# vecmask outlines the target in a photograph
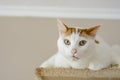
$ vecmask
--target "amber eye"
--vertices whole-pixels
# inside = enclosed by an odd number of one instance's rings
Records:
[[[83,40],[82,39],[79,43],[79,46],[84,46],[85,45],[87,41]]]
[[[70,45],[71,44],[69,40],[68,39],[64,39],[64,43],[67,45]]]

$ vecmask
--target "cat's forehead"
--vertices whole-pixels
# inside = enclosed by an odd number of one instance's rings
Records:
[[[71,27],[67,28],[67,29],[65,33],[65,36],[69,36],[73,34],[76,34],[83,37],[87,37],[86,33],[86,29],[81,27]]]
[[[71,40],[69,41],[75,43],[81,40],[88,40],[88,38],[80,36],[79,34],[73,33],[70,35],[63,38],[66,39]]]

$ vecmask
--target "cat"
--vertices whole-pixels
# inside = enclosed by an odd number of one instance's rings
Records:
[[[107,44],[104,40],[97,35],[97,33],[100,27],[99,25],[97,26],[87,28],[73,27],[69,27],[61,21],[59,20],[57,20],[58,28],[59,32],[59,36],[57,44],[58,48],[58,52],[46,61],[40,65],[40,67],[47,68],[66,68],[83,69],[87,69],[85,68],[92,70],[100,70],[109,66],[112,64],[120,64],[120,47],[118,46],[114,46],[112,47]]]

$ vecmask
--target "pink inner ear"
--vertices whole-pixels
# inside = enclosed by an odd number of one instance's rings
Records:
[[[67,25],[62,22],[63,21],[57,20],[58,27],[60,32],[62,32],[62,33],[67,31],[67,27],[68,29]]]
[[[62,24],[64,25],[61,25],[60,30],[62,32],[66,32],[67,30],[67,29],[66,25]]]

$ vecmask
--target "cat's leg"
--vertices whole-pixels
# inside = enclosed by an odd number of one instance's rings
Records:
[[[90,70],[100,70],[106,67],[108,65],[102,65],[102,63],[96,63],[92,62],[94,63],[90,63],[88,67]]]
[[[88,67],[85,65],[72,65],[72,68],[77,69],[86,69]]]
[[[57,54],[55,61],[55,67],[60,68],[71,68],[70,61],[62,55],[61,54]]]
[[[63,62],[57,62],[55,65],[56,68],[72,68],[71,65],[64,61],[65,62],[61,61]]]
[[[46,61],[42,64],[41,65],[40,67],[47,68],[45,67],[50,68],[60,68],[58,67],[63,68],[70,68],[71,67],[70,64],[69,64],[67,59],[60,54],[57,54],[55,55]]]
[[[96,64],[92,63],[90,63],[88,67],[90,70],[98,70],[102,69],[102,67]]]
[[[84,62],[76,62],[72,63],[72,68],[79,69],[86,69],[88,67],[88,63]]]
[[[112,55],[112,60],[113,64],[117,64],[120,69],[120,46],[118,45],[113,45],[111,50],[113,51],[111,51],[113,56]]]
[[[49,68],[54,67],[55,59],[55,55],[53,56],[49,59],[41,64],[40,67],[45,68]]]

